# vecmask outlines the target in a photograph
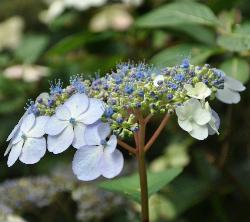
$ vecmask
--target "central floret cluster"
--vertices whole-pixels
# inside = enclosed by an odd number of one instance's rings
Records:
[[[202,140],[213,134],[218,133],[220,122],[218,115],[209,105],[207,98],[214,99],[215,97],[228,104],[240,102],[239,92],[246,88],[239,82],[227,76],[220,70],[211,67],[207,64],[201,67],[192,65],[185,58],[181,65],[159,69],[142,63],[135,65],[130,63],[118,65],[115,71],[107,74],[103,77],[90,80],[85,80],[79,75],[71,78],[69,87],[63,88],[61,81],[51,83],[50,93],[42,93],[35,102],[31,102],[25,113],[8,138],[9,144],[6,154],[10,152],[8,162],[9,166],[13,165],[17,159],[28,164],[36,163],[44,156],[46,149],[55,154],[61,153],[71,146],[77,149],[73,162],[73,171],[80,180],[92,180],[102,175],[107,178],[111,178],[119,174],[123,166],[123,157],[120,151],[116,149],[117,137],[121,139],[127,136],[131,136],[140,130],[140,122],[137,117],[138,111],[143,119],[158,114],[167,114],[176,113],[180,127],[186,131],[194,138]]]

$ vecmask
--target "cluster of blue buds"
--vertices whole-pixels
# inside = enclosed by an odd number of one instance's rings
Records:
[[[87,181],[103,176],[107,178],[112,178],[121,172],[124,161],[122,154],[116,147],[118,142],[117,137],[121,139],[132,136],[141,129],[139,115],[143,121],[152,116],[164,114],[168,116],[176,112],[179,126],[197,140],[202,140],[218,132],[220,121],[218,114],[211,108],[207,100],[213,100],[215,97],[221,101],[228,104],[238,103],[240,99],[240,94],[245,88],[239,81],[227,76],[220,70],[211,67],[207,63],[203,66],[194,66],[185,58],[182,64],[161,69],[142,63],[136,64],[126,63],[117,65],[116,69],[102,77],[97,77],[91,80],[84,80],[82,75],[77,75],[70,78],[70,84],[64,88],[60,80],[51,84],[50,92],[40,94],[35,102],[30,102],[27,110],[8,138],[10,142],[5,154],[9,153],[8,166],[12,165],[19,159],[22,163],[33,164],[39,161],[46,154],[46,149],[55,154],[63,152],[72,145],[77,149],[73,161],[73,170],[79,179]]]

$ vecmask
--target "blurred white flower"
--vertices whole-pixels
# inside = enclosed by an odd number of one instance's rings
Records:
[[[154,79],[154,81],[153,82],[155,87],[159,87],[161,84],[162,83],[164,82],[164,76],[162,75],[157,75]]]
[[[208,128],[207,124],[211,121],[212,116],[211,112],[207,109],[202,107],[202,105],[199,101],[199,100],[193,98],[183,103],[184,104],[176,108],[176,112],[178,119],[178,123],[182,129],[186,131],[193,137],[199,140],[203,140],[208,137]]]
[[[16,16],[8,19],[1,23],[0,24],[0,51],[3,49],[14,49],[18,47],[22,39],[22,35],[24,26],[24,22],[22,18],[20,17]]]
[[[62,105],[57,108],[55,115],[51,116],[45,127],[45,131],[48,135],[48,150],[56,154],[60,153],[64,151],[72,144],[75,149],[87,144],[84,135],[86,128],[86,126],[92,124],[101,118],[102,114],[104,113],[104,109],[103,104],[100,100],[96,99],[89,98],[84,94],[74,94]]]
[[[239,92],[244,91],[246,88],[241,82],[231,77],[225,75],[224,80],[224,89],[219,89],[216,94],[216,98],[223,102],[227,104],[235,104],[239,102],[241,98]]]
[[[3,71],[3,75],[7,78],[12,79],[21,79],[27,82],[34,82],[40,80],[41,78],[49,75],[49,70],[47,67],[35,65],[29,65],[23,64],[25,65],[15,65],[7,68]]]
[[[101,11],[95,15],[93,17],[90,22],[90,29],[95,32],[99,32],[104,31],[108,29],[114,29],[112,30],[122,31],[126,30],[131,26],[133,22],[133,18],[132,17],[127,11],[125,7],[121,5],[110,5],[112,6],[108,6]]]
[[[45,23],[49,23],[51,22],[57,17],[63,13],[65,9],[70,8],[72,8],[79,11],[83,11],[88,9],[92,7],[99,7],[104,5],[109,1],[107,0],[55,0],[47,1],[49,0],[45,1],[49,6],[49,8],[41,13],[39,16],[41,20]],[[94,30],[98,29],[101,25],[102,24],[107,26],[107,22],[108,23],[110,28],[111,27],[117,30],[124,30],[131,25],[131,24],[133,20],[129,13],[127,11],[123,10],[113,10],[114,14],[109,14],[108,18],[107,19],[107,14],[101,12],[96,15],[93,19],[91,27]],[[121,3],[123,3],[120,5],[129,6],[139,6],[144,1],[142,0],[121,0],[116,2]],[[102,19],[104,19],[107,21],[102,21]],[[112,21],[112,25],[110,25],[111,23],[111,19]],[[97,28],[93,28],[93,24],[95,27]]]
[[[185,84],[184,87],[186,90],[187,91],[187,95],[193,98],[200,99],[200,100],[204,100],[206,97],[210,96],[211,92],[211,91],[207,86],[207,85],[202,82],[197,82],[199,83],[196,83],[194,87],[190,84]]]
[[[13,165],[18,159],[22,162],[28,164],[32,164],[36,163],[45,155],[46,151],[46,141],[44,137],[45,132],[44,131],[44,127],[49,118],[48,116],[43,116],[35,117],[34,113],[29,114],[26,112],[19,122],[8,137],[7,141],[11,141],[5,153],[6,156],[9,152],[8,162],[7,163],[9,167]]]
[[[80,147],[76,152],[73,161],[73,171],[79,180],[90,181],[95,179],[102,175],[106,178],[112,178],[118,175],[121,171],[123,167],[124,161],[123,155],[120,151],[116,149],[117,143],[117,139],[115,135],[112,135],[108,141],[105,140],[110,133],[110,129],[108,125],[101,122],[99,122],[89,127],[86,131],[85,138],[92,138],[92,141],[86,140],[91,144],[84,146]]]

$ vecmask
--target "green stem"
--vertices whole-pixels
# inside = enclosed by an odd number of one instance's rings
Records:
[[[145,149],[144,151],[145,145],[145,131],[146,125],[143,120],[141,121],[140,122],[140,129],[138,133],[138,137],[137,145],[138,143],[137,150],[137,155],[139,171],[140,182],[141,200],[141,210],[142,216],[141,221],[144,222],[149,222],[149,215],[148,196],[148,190],[147,177],[147,173],[145,159]]]

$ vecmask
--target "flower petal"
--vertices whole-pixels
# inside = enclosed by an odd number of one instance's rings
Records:
[[[192,130],[192,123],[188,120],[179,120],[178,118],[178,123],[181,128],[186,131],[189,132]]]
[[[72,143],[74,138],[74,134],[73,129],[71,125],[68,125],[59,135],[53,136],[48,136],[48,150],[53,153],[56,154],[58,154],[64,152]]]
[[[71,114],[68,108],[64,105],[60,105],[56,110],[55,114],[58,119],[61,120],[69,120],[71,116]]]
[[[28,138],[24,143],[22,151],[20,157],[19,156],[20,161],[26,164],[34,164],[36,163],[45,155],[46,151],[46,142],[45,138],[41,137],[43,138]]]
[[[225,84],[224,82],[225,87],[231,89],[235,91],[239,91],[240,92],[245,90],[246,88],[241,82],[229,76],[225,76]]]
[[[40,116],[36,118],[35,124],[32,129],[27,133],[28,137],[37,137],[35,138],[42,137],[45,133],[45,126],[48,121],[51,118],[48,116]]]
[[[24,141],[22,140],[16,144],[13,145],[11,149],[10,154],[9,154],[7,163],[8,167],[12,166],[17,160],[19,157],[21,153]]]
[[[92,124],[98,120],[100,119],[104,112],[105,111],[103,103],[101,100],[91,98],[89,101],[89,106],[86,112],[82,113],[77,119],[79,119],[77,120],[87,125]]]
[[[51,116],[49,120],[47,122],[45,126],[45,132],[49,135],[53,136],[57,135],[63,131],[70,123],[68,121],[64,121],[57,119],[58,118],[54,115],[52,116]]]
[[[199,108],[195,110],[193,114],[193,118],[197,124],[201,125],[205,125],[206,124],[210,121],[212,116],[210,112],[208,110],[200,108]]]
[[[81,94],[77,93],[70,97],[64,104],[70,111],[71,115],[72,118],[76,118],[81,114],[87,110],[89,105],[89,98],[85,95],[87,94]]]
[[[74,139],[72,145],[73,147],[78,149],[78,148],[82,146],[87,145],[85,138],[85,135],[86,125],[85,125],[81,123],[77,123],[74,128]]]
[[[221,90],[217,90],[216,97],[218,99],[222,102],[226,103],[227,104],[235,104],[239,102],[241,98],[239,93],[235,91],[233,91],[227,88],[225,88]]]
[[[220,119],[218,114],[213,110],[212,111],[212,118],[208,124],[208,131],[209,135],[214,135],[215,133],[219,134],[218,130],[220,126]]]
[[[32,128],[35,123],[35,119],[36,119],[35,115],[32,113],[30,114],[29,114],[26,116],[24,118],[21,125],[21,131],[25,133],[25,134],[29,132],[28,131]]]
[[[88,145],[101,145],[101,140],[105,140],[107,138],[111,131],[110,127],[108,123],[104,123],[100,121],[97,121],[96,123],[89,125],[86,128],[85,135],[85,139]]]
[[[100,170],[100,160],[103,154],[103,146],[84,146],[77,150],[74,156],[72,164],[72,168],[74,173],[80,181],[81,180],[86,181],[90,181],[95,179],[99,177],[101,175]]]
[[[118,150],[113,151],[115,152],[110,153],[109,150],[104,149],[104,153],[102,156],[99,167],[102,175],[107,178],[112,178],[116,176],[122,171],[124,163],[124,159],[122,153]]]
[[[114,152],[117,146],[117,137],[114,135],[112,135],[107,143],[107,144],[105,148],[105,152],[109,152],[110,153]]]
[[[10,134],[9,135],[6,141],[10,141],[17,133],[18,129],[19,131],[20,126],[19,122],[14,128]]]
[[[190,135],[196,139],[201,140],[203,140],[207,138],[208,136],[208,129],[207,125],[203,126],[197,125],[198,124],[193,124],[193,128],[192,131],[189,132]]]

